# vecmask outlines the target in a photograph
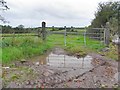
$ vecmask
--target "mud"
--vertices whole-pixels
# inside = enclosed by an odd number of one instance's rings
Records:
[[[104,88],[102,87],[107,88],[117,87],[118,85],[118,63],[115,61],[109,60],[105,57],[101,56],[97,54],[89,54],[82,58],[78,58],[73,56],[68,56],[64,50],[60,48],[55,48],[52,52],[47,55],[34,58],[35,59],[28,60],[23,63],[19,62],[15,62],[12,67],[8,68],[3,68],[3,73],[2,77],[3,81],[3,87],[6,88]]]

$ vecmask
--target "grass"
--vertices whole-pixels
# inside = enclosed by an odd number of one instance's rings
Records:
[[[118,46],[116,45],[112,45],[112,44],[111,42],[109,46],[110,50],[107,52],[97,52],[100,54],[105,55],[105,56],[114,60],[118,61]]]
[[[44,53],[45,51],[51,47],[47,42],[43,42],[40,38],[34,37],[30,37],[30,36],[28,37],[15,37],[14,39],[12,38],[8,38],[8,37],[3,39],[2,42],[2,62],[3,64],[8,63],[14,60],[20,60],[24,58],[29,58],[36,55],[40,55]]]
[[[0,34],[0,36],[5,37],[12,37],[14,35],[15,37],[22,36],[34,36],[38,33],[34,34],[36,33],[24,33],[16,34],[18,33],[14,34],[11,33],[12,34]]]
[[[98,41],[96,40],[91,39],[87,37],[86,38],[86,45],[85,47],[84,40],[84,36],[80,35],[68,35],[66,36],[66,40],[67,42],[65,47],[64,42],[64,37],[65,39],[64,35],[57,35],[53,34],[48,36],[47,37],[47,38],[45,42],[42,41],[40,37],[39,39],[37,36],[18,37],[13,38],[11,37],[5,37],[1,39],[4,39],[0,42],[2,42],[0,46],[1,46],[2,50],[2,52],[1,51],[0,53],[2,53],[2,62],[4,64],[11,62],[15,60],[19,60],[28,58],[39,55],[43,54],[48,50],[52,48],[52,47],[59,46],[63,48],[71,54],[78,53],[82,54],[82,55],[93,52],[99,52],[102,48],[106,47]],[[108,57],[111,56],[111,54],[106,54]],[[115,58],[117,57],[112,55],[114,57],[111,58]]]
[[[79,36],[71,35],[67,35],[66,38],[67,44],[66,42],[66,46],[65,48],[64,41],[64,36],[62,35],[57,35],[53,34],[53,35],[48,36],[47,40],[49,43],[54,45],[55,46],[57,45],[58,47],[58,45],[65,49],[65,50],[69,52],[70,55],[72,55],[76,53],[80,53],[80,55],[83,55],[89,53],[93,53],[91,52],[101,54],[103,55],[104,53],[105,56],[114,60],[118,60],[118,49],[117,51],[118,47],[117,46],[110,44],[110,48],[109,46],[110,50],[108,52],[104,52],[100,51],[104,48],[105,48],[105,44],[104,46],[100,41],[88,38],[87,36],[86,39],[86,45],[85,47],[84,41],[84,37],[80,35],[81,36],[77,35]]]
[[[68,48],[71,47],[75,47],[79,48],[80,47],[84,47],[85,45],[84,40],[84,36],[80,35],[75,36],[77,35],[67,35],[66,38],[66,44]],[[101,44],[100,41],[94,40],[87,37],[86,40],[86,47],[90,49],[99,50],[102,48],[104,48],[104,45]],[[47,40],[50,44],[51,41],[51,43],[60,44],[62,46],[64,46],[64,35],[57,35],[53,34],[53,35],[48,36]]]

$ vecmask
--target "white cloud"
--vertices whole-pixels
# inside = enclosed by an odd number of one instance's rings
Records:
[[[30,26],[34,27],[36,26],[40,26],[40,24],[43,20],[47,22],[47,26],[65,26],[63,25],[70,26],[84,26],[89,25],[91,21],[94,17],[94,13],[97,9],[98,3],[102,1],[109,1],[107,0],[6,0],[8,5],[10,8],[11,9],[6,12],[4,12],[4,16],[10,21],[10,25],[15,26],[22,24],[26,26],[26,27],[30,27]]]

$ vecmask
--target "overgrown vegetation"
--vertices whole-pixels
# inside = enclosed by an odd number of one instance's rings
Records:
[[[19,60],[24,58],[28,58],[36,55],[40,55],[44,53],[45,51],[51,47],[47,42],[43,42],[40,38],[36,37],[32,37],[28,36],[30,37],[17,37],[13,38],[9,37],[7,38],[3,38],[2,43],[2,62],[5,63],[11,62],[13,60]]]
[[[108,22],[109,22],[110,27],[109,25],[109,27],[111,31],[112,36],[113,35],[118,33],[118,16],[119,18],[118,13],[120,8],[119,4],[120,6],[120,2],[118,1],[113,1],[111,2],[112,1],[108,2],[99,3],[97,11],[95,13],[95,17],[92,22],[90,27],[98,28],[105,27],[107,21]]]

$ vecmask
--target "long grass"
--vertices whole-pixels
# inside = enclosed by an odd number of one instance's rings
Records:
[[[51,47],[47,42],[43,42],[40,38],[36,37],[16,37],[14,38],[4,38],[2,41],[2,63],[5,64],[3,63],[8,63],[14,60],[19,60],[32,57],[32,56],[39,55],[43,54],[45,51]]]
[[[43,54],[45,51],[51,48],[56,46],[60,46],[66,50],[71,53],[79,52],[86,53],[90,51],[95,51],[99,50],[105,46],[103,45],[101,45],[99,41],[87,38],[86,39],[86,45],[85,47],[84,40],[84,36],[80,35],[67,35],[66,38],[66,47],[64,43],[64,37],[65,39],[64,35],[56,35],[54,34],[52,35],[47,36],[47,38],[45,42],[42,41],[41,38],[35,37],[37,36],[18,37],[12,38],[14,37],[6,37],[1,39],[3,39],[1,45],[0,45],[2,49],[2,60],[3,64],[8,63],[15,60],[19,60],[29,58],[34,56]]]

